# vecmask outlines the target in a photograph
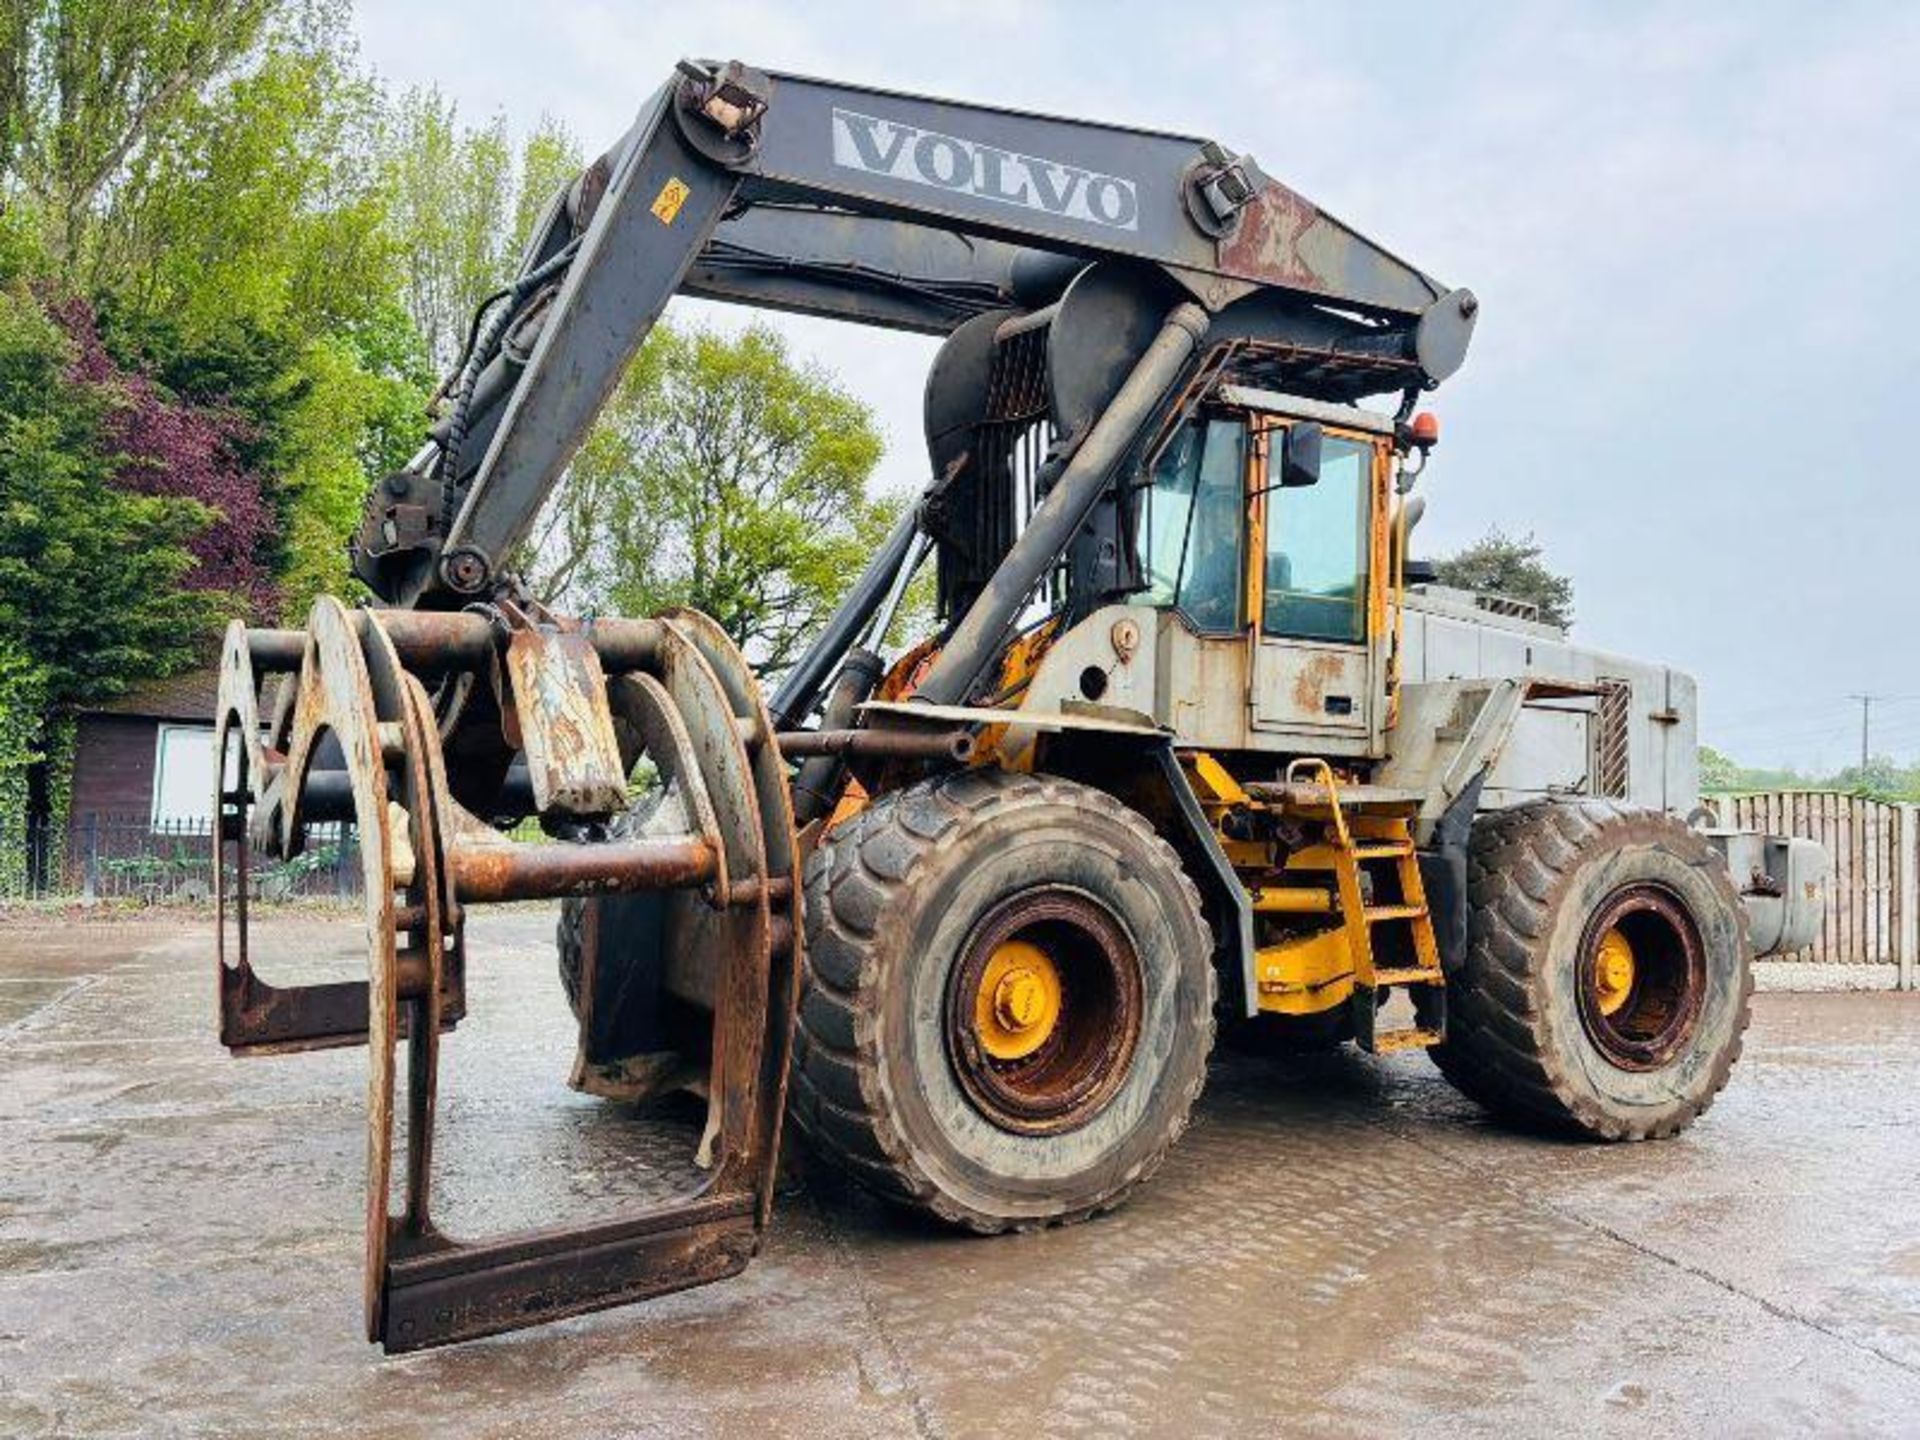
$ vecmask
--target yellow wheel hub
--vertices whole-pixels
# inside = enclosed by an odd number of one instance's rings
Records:
[[[1593,965],[1599,1008],[1603,1015],[1613,1015],[1625,1004],[1633,988],[1636,970],[1635,957],[1631,943],[1618,928],[1611,928],[1601,939],[1594,956]]]
[[[977,991],[974,1010],[975,1031],[982,1050],[995,1060],[1017,1060],[1032,1054],[1046,1042],[1058,1023],[1062,1006],[1062,988],[1058,969],[1042,948],[1024,940],[1010,940],[998,946],[986,962]]]

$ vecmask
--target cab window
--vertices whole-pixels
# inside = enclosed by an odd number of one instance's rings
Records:
[[[1265,579],[1262,627],[1267,634],[1314,640],[1359,642],[1365,639],[1369,544],[1368,513],[1371,491],[1371,446],[1352,440],[1328,435],[1324,440],[1319,483],[1307,487],[1267,490]]]
[[[1246,430],[1237,420],[1214,419],[1186,426],[1167,445],[1153,469],[1143,529],[1149,604],[1178,608],[1199,631],[1236,631],[1241,623],[1242,540],[1245,518]]]

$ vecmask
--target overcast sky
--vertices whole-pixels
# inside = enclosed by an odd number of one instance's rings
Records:
[[[1535,534],[1576,585],[1578,640],[1691,670],[1701,681],[1703,738],[1749,762],[1836,766],[1858,752],[1859,692],[1876,693],[1874,750],[1920,756],[1919,487],[1910,440],[1920,362],[1920,7],[1837,3],[1688,5],[1176,4],[1047,5],[1039,0],[937,0],[926,4],[604,3],[582,0],[359,0],[364,56],[394,86],[435,83],[474,121],[502,112],[517,131],[548,111],[597,152],[624,131],[642,98],[688,53],[959,98],[1213,136],[1448,285],[1471,285],[1484,304],[1466,368],[1431,398],[1444,438],[1422,485],[1430,504],[1415,553],[1453,549],[1494,525]],[[781,327],[878,409],[890,438],[882,483],[921,484],[920,389],[933,341],[789,319]]]

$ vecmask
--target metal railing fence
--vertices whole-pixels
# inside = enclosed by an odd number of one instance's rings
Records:
[[[207,821],[154,821],[150,817],[88,813],[61,824],[42,817],[0,817],[0,900],[134,901],[153,904],[210,902],[214,895],[212,825]],[[249,898],[264,903],[293,900],[357,900],[361,891],[360,864],[354,826],[343,824],[311,826],[305,851],[288,861],[269,861],[256,854],[249,866]]]

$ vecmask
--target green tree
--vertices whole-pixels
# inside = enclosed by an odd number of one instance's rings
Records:
[[[32,773],[45,760],[43,681],[38,669],[27,656],[5,638],[0,638],[0,896],[22,893],[27,885],[32,854],[25,822],[31,812]]]
[[[515,216],[511,254],[516,257],[522,253],[553,197],[576,178],[584,165],[579,142],[563,124],[543,113],[521,147],[516,186]]]
[[[432,88],[411,90],[399,100],[393,119],[388,162],[392,200],[390,223],[404,256],[403,301],[419,332],[426,338],[435,368],[444,371],[456,361],[476,305],[507,278],[512,267],[509,251],[514,210],[511,148],[503,115],[476,129],[461,126],[455,103]]]
[[[139,35],[115,29],[110,10],[144,16],[134,28],[192,35],[200,22],[225,24],[219,55],[193,48],[167,74],[168,100],[138,108],[138,139],[119,151],[118,170],[89,199],[90,210],[69,228],[81,237],[57,267],[101,311],[100,335],[117,362],[194,405],[232,412],[242,461],[263,478],[269,525],[254,547],[283,583],[287,612],[298,618],[318,589],[350,590],[342,550],[368,483],[418,444],[431,377],[427,356],[401,305],[401,241],[389,221],[392,191],[384,167],[385,99],[352,52],[344,0],[284,0],[248,7],[203,0],[168,0],[142,8],[66,2],[39,7],[47,34],[86,34],[97,52],[135,46]],[[44,134],[65,105],[88,132],[133,124],[92,88],[53,89],[41,82],[25,122],[38,150],[51,147]],[[56,205],[51,185],[22,191],[23,209]]]
[[[1710,793],[1810,790],[1848,792],[1879,800],[1904,801],[1920,799],[1920,764],[1902,765],[1891,756],[1873,756],[1866,766],[1850,765],[1830,773],[1803,772],[1795,768],[1746,767],[1713,747],[1700,746],[1701,790]]]
[[[1542,560],[1543,548],[1531,534],[1515,539],[1495,527],[1479,540],[1452,555],[1438,559],[1434,564],[1440,582],[1449,586],[1534,604],[1545,622],[1565,628],[1573,623],[1573,587],[1570,579],[1551,570]]]
[[[869,497],[866,484],[884,448],[870,410],[815,366],[795,361],[777,331],[756,325],[735,336],[662,324],[649,337],[541,519],[524,565],[534,588],[551,603],[643,615],[671,606],[689,606],[712,614],[762,672],[785,667],[826,616],[900,512],[901,497]]]
[[[10,0],[0,21],[0,171],[14,195],[32,202],[46,222],[48,243],[62,262],[77,260],[102,219],[101,200],[156,131],[172,123],[216,77],[229,72],[253,51],[277,5],[271,0]]]
[[[345,52],[274,29],[240,73],[177,105],[168,123],[156,129],[104,202],[101,232],[77,273],[85,289],[141,320],[162,314],[181,337],[197,343],[237,325],[305,337],[363,323],[389,301],[398,284],[401,257],[385,225],[389,196],[377,170],[382,101],[377,88]]]
[[[1706,793],[1727,793],[1741,788],[1741,767],[1731,758],[1710,746],[1700,745],[1698,749],[1701,790]]]
[[[502,114],[477,127],[462,125],[456,105],[433,88],[409,90],[394,107],[385,166],[392,203],[388,230],[404,258],[404,302],[440,373],[453,367],[465,343],[476,307],[514,275],[525,243],[553,195],[580,170],[579,146],[563,125],[543,115],[515,155]]]
[[[71,286],[96,303],[112,295],[126,309],[161,315],[195,333],[238,316],[259,324],[292,312],[308,327],[354,310],[357,297],[389,288],[393,258],[369,248],[384,241],[375,148],[380,114],[380,91],[359,69],[348,40],[350,11],[342,0],[10,0],[0,26],[7,61],[0,74],[0,199],[35,218],[42,242]]]
[[[279,598],[300,612],[317,589],[348,589],[342,550],[368,482],[417,446],[430,375],[425,348],[401,305],[400,241],[388,219],[392,197],[382,146],[387,101],[354,54],[346,0],[5,0],[0,15],[0,645],[6,657],[0,740],[10,775],[28,755],[32,806],[58,815],[75,711],[205,659],[221,618],[244,610],[265,617]]]
[[[283,573],[284,615],[290,623],[302,623],[316,595],[350,595],[358,588],[347,570],[345,542],[358,523],[370,479],[398,469],[420,442],[429,380],[423,345],[397,305],[383,319],[342,335],[319,339],[307,345],[280,412],[279,428],[284,455],[282,483],[288,498],[284,537],[288,559]]]
[[[1868,758],[1866,765],[1855,764],[1845,767],[1834,777],[1833,786],[1868,798],[1891,800],[1907,798],[1915,787],[1915,774],[1903,769],[1891,755],[1876,755]]]
[[[180,670],[193,661],[218,612],[232,604],[229,597],[184,589],[180,582],[195,562],[188,546],[211,518],[205,507],[184,498],[130,493],[113,483],[116,457],[102,441],[102,424],[113,397],[71,378],[72,344],[25,287],[17,282],[0,291],[0,638],[33,669],[38,701],[50,717],[120,694],[139,680]]]

